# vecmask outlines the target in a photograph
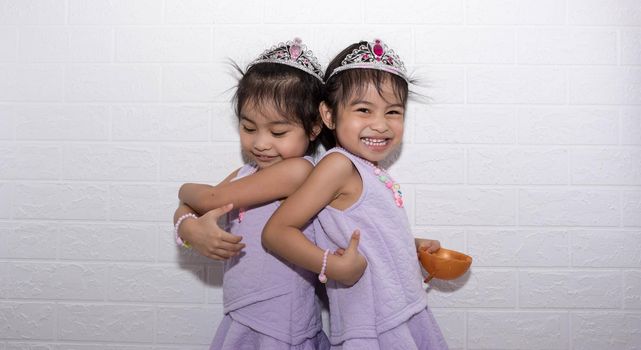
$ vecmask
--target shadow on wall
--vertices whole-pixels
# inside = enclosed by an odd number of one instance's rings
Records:
[[[427,284],[426,291],[428,293],[433,289],[440,292],[454,292],[462,288],[466,285],[472,274],[472,268],[470,268],[465,274],[460,277],[453,280],[442,280],[434,278]],[[423,272],[424,278],[428,275],[424,270]]]
[[[176,246],[176,260],[179,267],[183,270],[192,274],[200,280],[204,284],[209,287],[222,288],[223,280],[223,262],[207,258],[202,256],[195,250]]]

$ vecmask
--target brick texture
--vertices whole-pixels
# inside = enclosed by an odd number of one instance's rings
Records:
[[[0,350],[205,350],[222,316],[222,265],[175,246],[170,223],[181,182],[216,183],[242,164],[230,94],[235,83],[229,57],[243,67],[267,46],[299,35],[324,63],[351,41],[381,37],[404,58],[427,102],[410,100],[403,149],[390,171],[403,187],[409,219],[417,236],[440,239],[442,245],[474,256],[473,268],[457,281],[432,281],[425,293],[451,349],[641,349],[641,28],[641,7],[638,0],[415,0],[348,2],[335,0],[305,4],[296,1],[142,0],[0,0]]]

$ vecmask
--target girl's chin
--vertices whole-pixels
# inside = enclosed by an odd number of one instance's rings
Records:
[[[362,158],[374,163],[381,161],[386,158],[390,154],[393,149],[392,147],[387,147],[383,148],[379,147],[374,148],[366,147],[360,151],[358,155]]]
[[[261,169],[266,168],[275,164],[279,162],[281,160],[277,159],[273,159],[269,160],[259,159],[254,158],[254,163]]]
[[[366,149],[371,153],[378,154],[383,154],[388,153],[391,147],[386,145],[387,146],[370,146],[366,145]]]

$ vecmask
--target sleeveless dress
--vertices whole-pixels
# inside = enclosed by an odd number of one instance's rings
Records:
[[[367,258],[368,266],[360,280],[353,286],[347,287],[334,280],[329,280],[326,285],[330,311],[330,340],[333,350],[439,350],[448,348],[443,336],[432,314],[428,308],[414,241],[405,210],[395,204],[393,192],[380,181],[371,164],[341,148],[332,148],[324,156],[337,152],[350,159],[360,174],[363,185],[361,197],[351,206],[343,211],[327,206],[316,217],[317,234],[316,239],[320,248],[334,250],[340,247],[347,247],[352,233],[356,228],[360,229],[359,251]]]
[[[261,243],[261,236],[264,225],[279,206],[279,200],[249,208],[240,215],[238,209],[230,212],[228,218],[229,224],[228,231],[243,236],[243,241],[246,245],[241,254],[224,261],[223,292],[224,315],[209,350],[239,350],[243,349],[290,350],[329,350],[329,342],[322,328],[320,308],[319,302],[315,295],[316,276],[308,271],[294,266],[265,250]],[[249,175],[257,170],[251,165],[245,165],[240,169],[236,179]],[[310,241],[315,242],[313,225],[309,223],[303,232]],[[311,162],[311,158],[305,158]]]

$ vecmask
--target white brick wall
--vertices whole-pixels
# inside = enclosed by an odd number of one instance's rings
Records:
[[[637,0],[414,0],[353,2],[330,1],[305,4],[296,1],[140,0],[0,0],[0,350],[205,350],[222,315],[221,266],[173,245],[170,224],[179,184],[186,181],[216,182],[241,164],[229,89],[235,84],[224,61],[229,56],[243,65],[273,42],[300,35],[325,63],[348,42],[380,36],[392,45],[423,84],[430,104],[410,104],[404,150],[391,170],[403,184],[408,213],[418,236],[441,239],[443,246],[469,253],[475,260],[470,272],[456,281],[433,281],[426,293],[451,349],[641,349],[641,78],[641,3]]]

